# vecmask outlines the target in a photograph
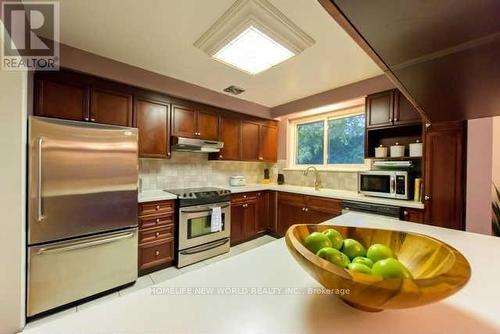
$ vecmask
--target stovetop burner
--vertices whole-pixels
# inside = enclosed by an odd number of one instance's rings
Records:
[[[163,190],[178,196],[180,206],[187,206],[204,204],[215,203],[221,202],[230,201],[230,190],[212,187],[206,187],[202,188],[195,188],[173,189]]]

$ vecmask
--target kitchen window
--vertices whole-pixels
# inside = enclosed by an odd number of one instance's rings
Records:
[[[297,119],[290,122],[289,144],[292,146],[288,148],[291,154],[288,166],[292,169],[302,169],[310,165],[313,165],[321,169],[340,170],[363,170],[367,169],[367,163],[364,158],[365,126],[365,115],[363,107],[353,109],[335,112],[313,117]]]

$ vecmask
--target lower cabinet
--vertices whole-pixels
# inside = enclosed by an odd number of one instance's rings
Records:
[[[284,236],[289,227],[295,224],[317,224],[340,215],[342,211],[342,205],[340,200],[304,195],[280,192],[278,195],[278,221],[276,234],[279,236]]]
[[[138,269],[141,275],[169,266],[173,263],[175,256],[175,201],[158,201],[154,202],[139,203],[139,215],[138,219],[139,225]]]
[[[401,211],[401,215],[400,219],[406,221],[417,223],[424,223],[424,210],[422,209],[408,208],[402,208]]]
[[[260,192],[254,192],[234,194],[232,196],[231,211],[231,246],[239,243],[256,237],[268,231],[269,229],[269,200],[270,196],[268,191],[264,191]]]

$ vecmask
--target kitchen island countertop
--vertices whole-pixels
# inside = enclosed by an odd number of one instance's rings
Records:
[[[377,313],[366,313],[349,307],[335,296],[313,293],[311,289],[321,287],[294,260],[287,249],[283,238],[246,252],[181,275],[156,285],[29,329],[26,333],[62,333],[69,332],[94,333],[115,332],[210,333],[421,333],[500,333],[500,318],[498,312],[500,289],[498,282],[500,271],[495,262],[495,255],[500,246],[500,238],[400,221],[395,219],[351,212],[326,222],[339,225],[394,229],[423,233],[441,239],[461,251],[472,265],[472,276],[467,285],[456,294],[440,302],[412,309],[388,310]]]

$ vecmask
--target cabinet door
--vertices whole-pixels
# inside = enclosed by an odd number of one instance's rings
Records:
[[[422,119],[420,115],[413,105],[398,91],[397,91],[395,95],[394,121],[395,126],[396,125],[415,124],[422,123]]]
[[[464,148],[464,124],[461,122],[446,122],[433,124],[429,127],[426,134],[425,151],[425,172],[424,181],[425,215],[425,222],[431,225],[456,229],[460,230],[464,229],[463,218],[464,194],[464,170],[463,166]]]
[[[80,121],[89,121],[89,90],[87,86],[67,83],[43,79],[37,79],[35,82],[35,93],[34,114],[38,116],[57,118]]]
[[[388,126],[392,125],[393,120],[393,116],[394,90],[382,92],[370,95],[366,97],[366,126],[369,128],[375,127]]]
[[[135,109],[134,126],[138,128],[139,136],[139,155],[143,157],[170,158],[169,127],[169,107],[167,104],[145,99],[137,98],[136,97],[134,111]]]
[[[274,127],[265,125],[261,125],[260,130],[260,155],[259,160],[271,162],[277,162],[277,140],[278,132],[277,127]]]
[[[219,118],[217,114],[209,112],[201,111],[197,111],[197,137],[204,139],[213,140],[218,140],[218,136],[219,132],[218,128],[219,122]]]
[[[224,142],[224,146],[219,155],[219,159],[228,160],[241,160],[241,120],[237,118],[227,117],[221,117],[221,136],[220,140]]]
[[[172,136],[191,137],[198,137],[194,134],[197,132],[196,127],[196,114],[195,110],[184,106],[172,105]]]
[[[286,232],[289,227],[295,224],[300,224],[304,223],[304,206],[296,203],[279,200],[278,203],[278,215],[277,234],[280,236],[284,236]]]
[[[243,205],[244,211],[244,235],[245,239],[249,239],[253,237],[257,234],[257,222],[258,216],[257,211],[258,201],[255,199],[251,200],[247,200]]]
[[[242,138],[241,142],[242,148],[242,160],[253,161],[258,161],[260,156],[259,143],[259,132],[260,124],[246,121],[242,121],[241,126]]]
[[[91,101],[90,120],[93,122],[121,126],[132,126],[132,96],[127,94],[123,94],[115,92],[107,91],[96,89],[92,89],[91,94]]]
[[[231,231],[230,235],[231,245],[233,245],[244,240],[245,238],[244,223],[245,225],[245,211],[244,202],[237,202],[231,204]]]
[[[342,205],[340,200],[319,197],[313,196],[306,196],[306,204],[305,223],[312,224],[317,224],[322,223],[328,220],[340,215],[342,211]]]
[[[257,222],[257,232],[265,232],[269,230],[269,224],[270,220],[269,218],[270,214],[269,209],[270,201],[270,197],[269,192],[261,192],[257,193],[257,215],[258,213]]]

